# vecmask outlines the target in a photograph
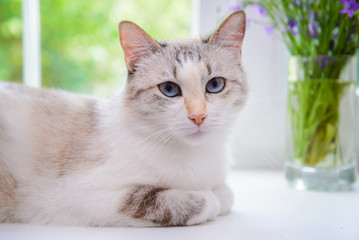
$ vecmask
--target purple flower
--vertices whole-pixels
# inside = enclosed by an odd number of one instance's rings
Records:
[[[352,18],[354,16],[354,12],[359,9],[359,4],[356,3],[356,0],[340,0],[343,5],[344,8],[339,12],[342,14],[348,14],[349,18]]]
[[[312,38],[318,38],[319,35],[318,34],[316,26],[314,22],[310,22],[308,28],[309,26],[309,36]]]
[[[272,37],[272,32],[274,31],[275,27],[275,25],[269,25],[264,27],[268,35],[268,36]]]
[[[237,11],[242,9],[242,5],[238,5],[240,4],[236,5],[232,5],[228,7],[228,10],[232,12]]]
[[[289,19],[288,23],[290,32],[294,35],[298,34],[298,23],[292,18],[290,19]]]
[[[308,25],[309,31],[309,36],[312,38],[318,38],[318,33],[317,28],[315,22],[315,13],[312,11],[310,11],[309,16],[310,21]]]
[[[291,28],[292,28],[298,25],[298,23],[292,18],[290,19],[289,19],[288,23],[290,27]]]
[[[310,11],[309,16],[311,22],[315,20],[315,13],[312,11]]]
[[[293,3],[297,6],[299,6],[299,4],[298,0],[293,0]]]
[[[259,5],[254,5],[255,8],[258,15],[261,16],[265,16],[267,13],[267,11],[263,6]]]

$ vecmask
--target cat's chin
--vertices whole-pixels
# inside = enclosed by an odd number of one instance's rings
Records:
[[[198,130],[192,133],[186,135],[182,138],[184,142],[190,145],[195,146],[205,143],[208,139],[208,135],[210,135],[206,132]]]

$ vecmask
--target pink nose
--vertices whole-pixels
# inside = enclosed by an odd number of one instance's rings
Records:
[[[193,115],[188,117],[198,126],[200,126],[203,122],[207,116],[206,114],[196,114],[198,115]]]

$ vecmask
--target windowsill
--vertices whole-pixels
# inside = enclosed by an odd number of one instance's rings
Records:
[[[288,239],[292,240],[313,239],[343,239],[350,240],[359,238],[358,220],[359,216],[359,188],[358,184],[353,192],[335,193],[310,192],[293,190],[288,187],[281,171],[254,171],[242,170],[230,172],[229,180],[230,184],[235,193],[236,199],[233,210],[229,215],[220,217],[213,221],[202,225],[189,227],[155,228],[92,228],[70,227],[38,226],[19,224],[0,224],[0,239],[10,240],[15,239],[59,240],[84,239],[88,240],[97,239],[154,239],[158,240],[165,239],[219,239],[223,240],[258,239]]]

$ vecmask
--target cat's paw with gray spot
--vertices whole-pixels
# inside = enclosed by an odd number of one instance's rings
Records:
[[[215,218],[220,213],[220,204],[216,197],[212,191],[188,191],[173,189],[169,189],[147,185],[138,185],[132,187],[129,192],[125,201],[121,205],[118,212],[136,219],[146,221],[157,226],[173,226],[194,225],[202,223]]]

